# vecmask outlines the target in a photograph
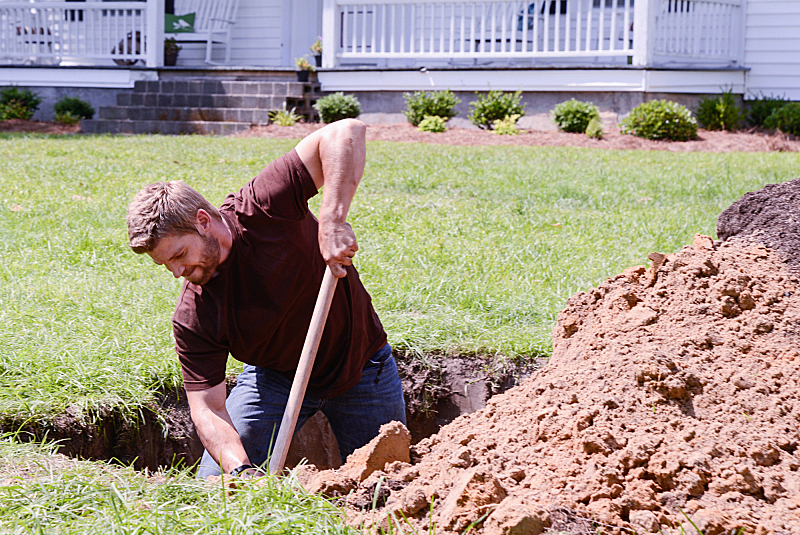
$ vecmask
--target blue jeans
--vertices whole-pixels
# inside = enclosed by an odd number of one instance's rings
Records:
[[[386,344],[374,354],[364,367],[361,380],[347,392],[331,399],[321,399],[306,395],[303,401],[295,431],[299,430],[307,420],[320,410],[326,415],[338,442],[342,464],[348,455],[378,435],[380,426],[391,421],[399,421],[406,425],[404,400],[401,383],[390,345]],[[266,463],[273,441],[277,435],[291,388],[291,381],[275,371],[246,364],[226,402],[226,408],[240,437],[251,463],[258,466]],[[197,474],[201,478],[219,474],[219,467],[206,450],[203,455]]]

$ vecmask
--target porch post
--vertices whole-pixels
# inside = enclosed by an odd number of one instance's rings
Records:
[[[632,64],[635,66],[648,67],[652,65],[656,27],[656,15],[659,0],[637,0],[634,5],[633,50]]]
[[[324,0],[323,4],[322,23],[322,68],[335,68],[336,44],[338,40],[336,18],[337,9],[336,0]]]
[[[146,0],[146,19],[145,23],[146,49],[145,54],[147,67],[159,67],[164,65],[164,21],[165,5],[164,0]]]

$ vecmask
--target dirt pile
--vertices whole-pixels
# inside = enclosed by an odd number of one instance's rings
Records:
[[[784,183],[767,185],[759,191],[746,193],[743,197],[719,215],[717,226],[717,235],[723,241],[735,236],[743,237],[754,243],[759,243],[781,252],[789,264],[796,268],[800,268],[800,178]]]
[[[622,531],[678,533],[682,524],[687,533],[695,533],[681,509],[708,535],[715,535],[742,527],[749,533],[800,533],[800,282],[778,253],[740,239],[715,244],[709,237],[697,236],[693,245],[669,255],[651,254],[652,267],[632,267],[593,290],[571,297],[554,330],[554,356],[543,370],[514,389],[491,399],[485,409],[460,417],[411,449],[411,463],[395,462],[367,477],[350,496],[363,496],[350,506],[362,507],[380,475],[386,477],[378,504],[382,513],[404,514],[421,533],[433,519],[437,533],[460,532],[477,521],[477,531],[486,534],[536,534],[555,527],[568,511]]]

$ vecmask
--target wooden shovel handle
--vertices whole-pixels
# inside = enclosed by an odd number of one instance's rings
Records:
[[[269,465],[269,473],[274,474],[282,471],[297,421],[314,362],[336,287],[338,279],[331,273],[330,266],[326,269],[302,351],[276,441]]]

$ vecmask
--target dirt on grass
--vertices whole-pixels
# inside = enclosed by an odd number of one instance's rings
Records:
[[[796,205],[783,206],[786,191],[798,186],[792,183],[750,194],[721,215],[719,223],[729,237],[724,243],[699,234],[692,244],[673,254],[651,253],[649,266],[631,267],[592,290],[570,298],[554,329],[554,353],[548,365],[518,386],[491,399],[483,410],[461,416],[410,449],[410,463],[399,458],[364,477],[356,455],[340,471],[303,474],[308,487],[340,498],[350,509],[351,523],[375,521],[387,529],[390,517],[423,533],[435,522],[437,534],[471,532],[495,535],[532,534],[568,529],[573,533],[591,533],[599,526],[606,533],[696,533],[695,526],[705,535],[744,533],[789,535],[800,531],[800,278],[782,250],[797,252],[780,244],[780,237],[792,235],[793,217],[770,217],[767,230],[752,226],[763,215],[788,209],[797,214]],[[362,508],[376,488],[382,488],[377,511]],[[770,250],[758,241],[763,229],[774,239]]]

